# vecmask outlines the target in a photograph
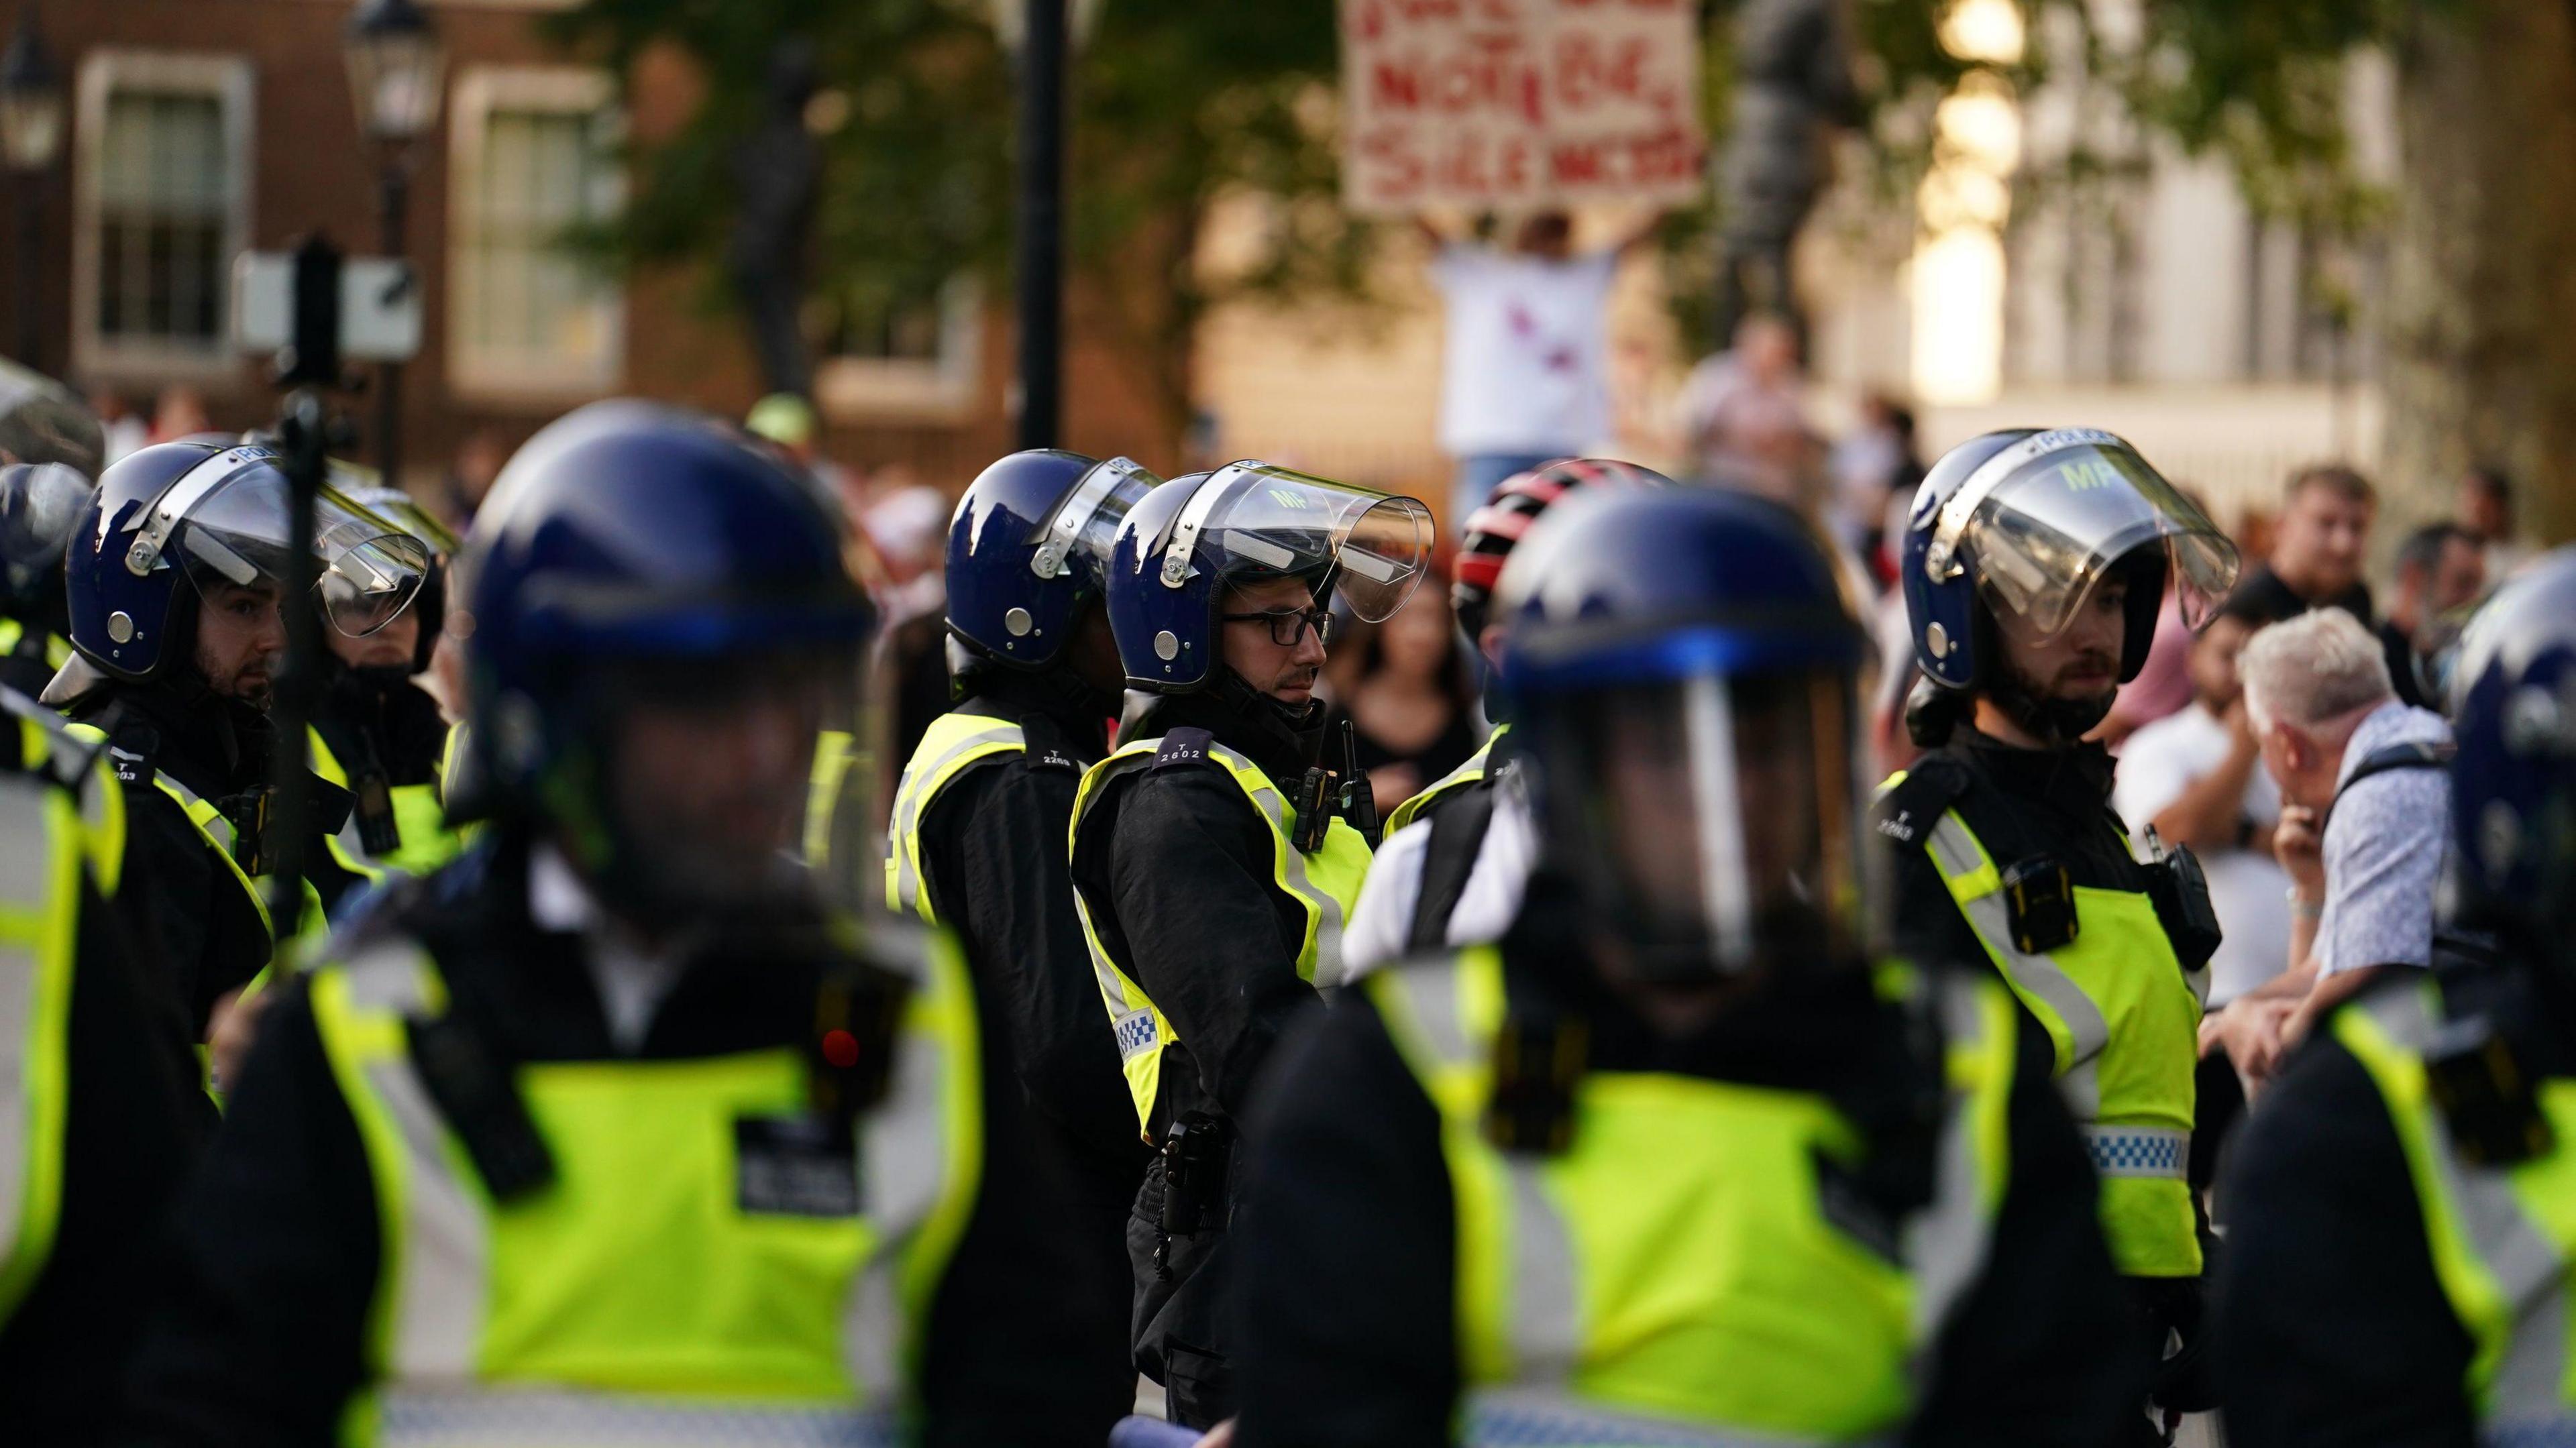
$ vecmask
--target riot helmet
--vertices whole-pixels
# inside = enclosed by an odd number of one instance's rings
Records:
[[[2576,545],[2552,551],[2506,583],[2471,620],[2461,638],[2451,682],[2454,738],[2452,852],[2455,920],[2467,928],[2501,930],[2524,948],[2556,961],[2576,929]]]
[[[88,478],[65,464],[14,464],[0,469],[0,616],[64,637],[70,630],[65,566],[69,545],[94,489]]]
[[[952,516],[946,549],[947,625],[972,665],[986,663],[1026,672],[1049,670],[1062,661],[1085,609],[1103,595],[1112,544],[1123,518],[1161,479],[1126,457],[1097,461],[1066,451],[1034,449],[1009,454],[988,466],[967,486]]]
[[[1513,554],[1501,577],[1496,606],[1507,631],[1499,677],[1525,758],[1534,762],[1542,867],[1578,891],[1589,919],[1614,935],[1638,978],[1669,983],[1703,982],[1861,958],[1860,776],[1855,679],[1867,646],[1825,546],[1795,513],[1747,493],[1678,489],[1593,493],[1561,503]]]
[[[448,573],[461,543],[456,534],[402,489],[363,482],[343,489],[347,497],[389,522],[420,543],[428,555],[428,566],[410,614],[417,620],[417,630],[405,671],[417,676],[429,668],[443,628],[448,605]]]
[[[1509,478],[1496,487],[1486,502],[1465,518],[1452,567],[1451,600],[1453,611],[1471,644],[1477,644],[1490,621],[1493,590],[1514,547],[1550,506],[1576,489],[1595,488],[1673,487],[1671,478],[1640,465],[1615,459],[1575,458],[1559,460]]]

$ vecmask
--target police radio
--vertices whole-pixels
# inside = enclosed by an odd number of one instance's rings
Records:
[[[1301,777],[1293,803],[1298,817],[1290,841],[1300,853],[1311,853],[1323,847],[1333,817],[1343,818],[1374,847],[1379,843],[1380,825],[1372,786],[1358,765],[1355,725],[1346,717],[1340,727],[1341,769],[1329,770],[1320,765],[1310,766]]]

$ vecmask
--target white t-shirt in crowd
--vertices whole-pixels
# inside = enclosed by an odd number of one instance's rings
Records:
[[[1450,454],[1576,454],[1609,435],[1612,426],[1607,382],[1606,309],[1617,253],[1603,250],[1556,263],[1480,245],[1443,246],[1430,272],[1447,305],[1440,443]]]
[[[2269,854],[2232,847],[2193,851],[2201,863],[2224,938],[2211,963],[2209,1004],[2213,1009],[2284,971],[2291,927],[2287,874]],[[2117,766],[2113,806],[2140,844],[2150,821],[2194,782],[2218,769],[2228,757],[2231,742],[2226,724],[2198,701],[2141,727],[2124,742]],[[2276,824],[2281,810],[2277,786],[2259,762],[2249,774],[2242,809],[2259,826]]]

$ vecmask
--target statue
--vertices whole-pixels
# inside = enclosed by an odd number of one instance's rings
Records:
[[[1789,249],[1828,178],[1828,129],[1859,122],[1859,98],[1850,72],[1837,0],[1747,0],[1736,16],[1737,79],[1726,141],[1714,160],[1720,207],[1720,266],[1715,335],[1724,340],[1747,314],[1766,311],[1790,318],[1803,335],[1803,324],[1790,291]]]
[[[781,41],[771,55],[765,87],[766,112],[755,132],[736,148],[733,158],[737,216],[728,255],[729,274],[744,307],[766,392],[811,396],[811,375],[800,319],[808,271],[808,247],[821,167],[819,147],[804,118],[817,84],[817,61],[810,42],[794,36]]]

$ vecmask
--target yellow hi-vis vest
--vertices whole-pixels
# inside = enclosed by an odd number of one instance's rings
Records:
[[[2084,1136],[2101,1185],[2100,1216],[2115,1266],[2124,1276],[2187,1277],[2200,1274],[2203,1265],[2187,1171],[2196,1107],[2195,1075],[2206,974],[2185,975],[2148,894],[2080,886],[2072,888],[2080,931],[2067,945],[2036,955],[2016,948],[1997,865],[1955,809],[1946,809],[1928,833],[1925,848],[1956,905],[2011,989],[2051,1037],[2054,1076]],[[1907,778],[1900,770],[1882,789]]]
[[[43,656],[48,664],[58,671],[68,663],[74,652],[68,640],[48,632],[43,636]],[[15,653],[25,638],[29,626],[16,619],[0,618],[0,654]]]
[[[338,833],[326,842],[333,857],[345,870],[373,882],[390,870],[416,875],[428,875],[453,859],[463,848],[462,837],[448,829],[437,783],[392,786],[388,789],[399,838],[397,849],[381,858],[366,853],[357,811],[354,806]],[[346,771],[317,728],[310,732],[311,765],[317,777],[345,790],[353,787]]]
[[[1949,1105],[1939,1138],[1935,1202],[1905,1224],[1895,1260],[1832,1223],[1820,1197],[1819,1158],[1855,1161],[1865,1146],[1855,1127],[1822,1095],[1659,1073],[1589,1071],[1575,1085],[1570,1146],[1554,1155],[1500,1149],[1485,1134],[1495,1048],[1507,1012],[1501,952],[1487,945],[1371,973],[1362,984],[1439,1114],[1456,1218],[1457,1330],[1463,1391],[1456,1441],[1468,1445],[1776,1445],[1892,1439],[1913,1411],[1943,1322],[1983,1269],[2009,1173],[2008,1121],[2017,1023],[2009,996],[1987,980],[1944,982],[1936,1003],[1944,1027]],[[1886,988],[1915,989],[1912,971],[1883,970]]]
[[[446,1009],[444,980],[418,943],[396,938],[316,973],[310,998],[328,1063],[357,1123],[372,1177],[383,1250],[363,1353],[369,1382],[342,1414],[343,1443],[488,1448],[536,1444],[895,1443],[913,1424],[922,1329],[979,1187],[983,1134],[974,1002],[954,943],[932,939],[901,1024],[889,1098],[858,1120],[858,1214],[835,1216],[745,1211],[736,1128],[751,1119],[803,1120],[809,1068],[789,1047],[702,1058],[520,1064],[513,1074],[531,1120],[554,1157],[555,1179],[520,1200],[493,1202],[410,1057],[405,1019]]]
[[[20,736],[23,771],[0,774],[0,1324],[7,1323],[50,1259],[60,1222],[69,1085],[69,1030],[77,956],[81,884],[84,870],[104,899],[114,897],[125,853],[122,789],[88,744],[74,740],[63,725],[0,713],[0,728],[14,728]]]
[[[2555,1137],[2551,1149],[2529,1160],[2500,1166],[2478,1166],[2459,1157],[2443,1112],[2428,1092],[2424,1055],[2444,1019],[2436,984],[2429,980],[2373,992],[2337,1011],[2331,1024],[2336,1038],[2364,1067],[2387,1105],[2420,1205],[2435,1276],[2473,1347],[2463,1388],[2488,1443],[2558,1443],[2576,1436],[2576,1344],[2571,1344],[2569,1295],[2576,1284],[2576,1080],[2546,1076],[2537,1082],[2538,1103]]]
[[[1509,723],[1503,723],[1494,727],[1480,747],[1460,766],[1399,804],[1385,821],[1385,834],[1390,835],[1412,823],[1421,813],[1442,797],[1458,789],[1484,780],[1489,772],[1491,756],[1496,745],[1509,731]]]
[[[1366,839],[1339,817],[1331,821],[1322,846],[1310,855],[1293,847],[1296,811],[1266,772],[1237,752],[1212,742],[1206,749],[1206,761],[1224,769],[1268,827],[1274,840],[1274,885],[1304,912],[1304,931],[1295,966],[1301,978],[1320,988],[1341,983],[1340,933],[1372,858]],[[1109,903],[1089,900],[1077,877],[1075,893],[1077,908],[1143,1134],[1150,1138],[1152,1111],[1159,1094],[1163,1053],[1179,1039],[1170,1019],[1154,1005],[1128,968],[1112,958],[1095,923],[1095,911],[1108,912]],[[1069,831],[1069,858],[1078,855],[1093,808],[1114,780],[1152,767],[1165,741],[1160,736],[1132,741],[1086,771],[1079,787]],[[1151,929],[1151,922],[1123,922],[1131,929]]]
[[[1023,728],[1017,721],[953,711],[931,722],[899,781],[889,822],[885,867],[887,908],[896,912],[914,912],[925,922],[938,923],[936,907],[925,887],[920,824],[941,792],[962,775],[979,765],[999,761],[1026,752]]]

